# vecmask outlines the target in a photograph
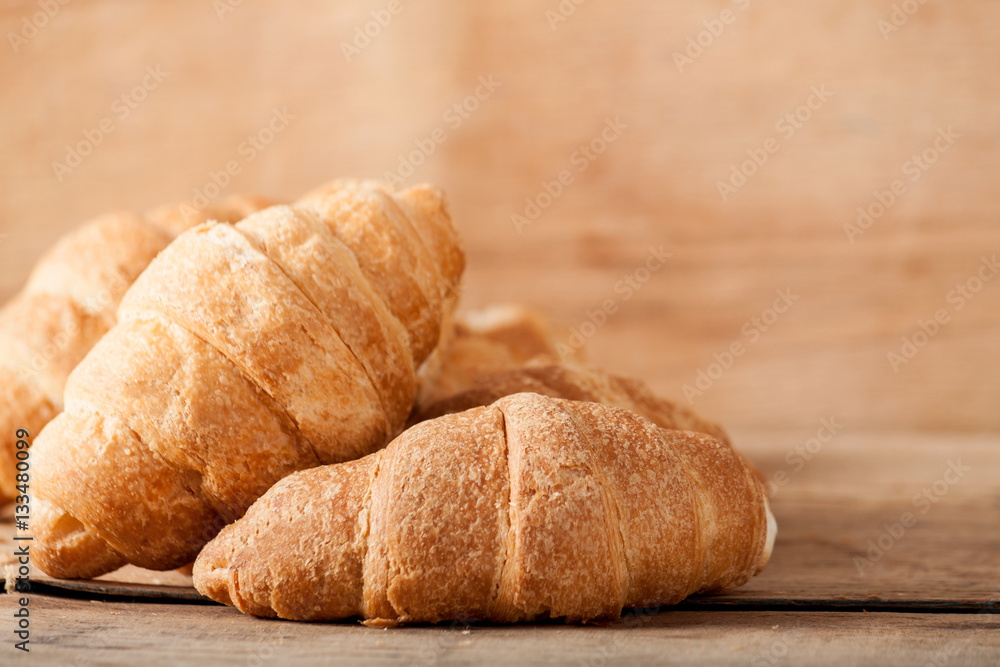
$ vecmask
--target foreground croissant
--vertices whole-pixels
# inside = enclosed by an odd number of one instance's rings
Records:
[[[299,620],[329,620],[360,616],[372,624],[474,619],[505,623],[560,616],[571,622],[618,617],[623,607],[674,604],[692,593],[723,590],[743,584],[767,563],[776,531],[761,484],[732,449],[706,434],[663,430],[627,410],[524,393],[506,397],[494,404],[424,422],[404,432],[385,449],[360,460],[296,473],[276,484],[240,520],[224,529],[200,554],[193,569],[198,591],[250,614]]]
[[[236,225],[206,224],[185,233],[160,254],[126,294],[118,313],[119,322],[72,372],[66,387],[66,410],[43,430],[31,450],[35,502],[32,520],[34,563],[51,576],[91,578],[129,563],[152,569],[171,569],[192,561],[200,548],[278,480],[293,471],[356,458],[381,447],[402,429],[416,393],[416,369],[437,343],[445,294],[454,289],[465,262],[439,192],[425,185],[394,194],[371,183],[337,182],[308,196],[294,206],[276,206],[252,215]]]
[[[198,210],[184,204],[162,207],[140,217],[129,213],[112,213],[97,218],[67,233],[37,263],[24,289],[0,310],[0,504],[15,497],[16,431],[23,429],[34,435],[63,408],[63,388],[70,372],[115,322],[115,313],[124,292],[149,263],[176,235],[210,219],[233,223],[268,204],[261,198],[238,196]]]

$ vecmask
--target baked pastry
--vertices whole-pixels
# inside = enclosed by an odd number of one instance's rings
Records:
[[[113,213],[96,218],[63,236],[37,263],[24,289],[0,310],[0,505],[15,497],[15,472],[16,432],[22,428],[34,436],[63,408],[63,388],[70,372],[108,329],[115,324],[115,314],[122,295],[153,258],[180,232],[210,219],[232,223],[269,204],[263,198],[239,196],[199,209],[184,205],[173,205],[150,211],[142,217],[128,213]]]
[[[448,414],[490,404],[507,395],[523,392],[532,392],[552,397],[580,401],[596,402],[626,409],[638,414],[664,429],[693,431],[708,434],[728,445],[731,441],[722,426],[702,418],[688,408],[658,396],[641,380],[614,375],[597,368],[568,363],[564,364],[536,358],[515,369],[491,375],[483,375],[478,382],[468,389],[425,406],[418,407],[411,416],[411,424]]]
[[[194,584],[201,593],[253,615],[299,620],[331,620],[359,616],[374,625],[466,619],[512,622],[552,617],[570,622],[616,618],[624,607],[674,604],[692,593],[724,590],[744,583],[767,563],[777,530],[761,482],[730,447],[704,434],[664,430],[630,411],[588,402],[576,402],[523,393],[503,398],[495,404],[426,421],[407,430],[384,449],[357,461],[295,473],[277,484],[203,549],[194,566]]]
[[[307,196],[293,206],[272,206],[233,225],[207,223],[182,234],[152,262],[122,300],[118,322],[72,373],[66,385],[66,409],[37,437],[32,452],[35,494],[33,561],[52,577],[93,577],[128,562],[148,569],[171,569],[192,561],[199,550],[222,526],[236,519],[275,482],[295,470],[357,458],[383,446],[403,428],[416,392],[416,369],[437,343],[444,294],[455,288],[465,260],[439,191],[425,185],[393,194],[374,182],[339,181]]]
[[[420,387],[414,412],[420,413],[439,400],[478,386],[495,375],[521,367],[530,360],[560,361],[559,343],[548,320],[539,312],[519,304],[495,304],[479,310],[463,311],[446,320],[440,345],[420,370]],[[580,360],[575,350],[570,361]]]

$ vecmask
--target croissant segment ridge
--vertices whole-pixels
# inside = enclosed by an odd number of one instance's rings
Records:
[[[23,290],[0,310],[0,505],[15,497],[16,432],[23,429],[34,436],[62,410],[64,386],[71,371],[116,321],[116,310],[126,290],[151,261],[178,233],[210,219],[233,223],[269,203],[261,197],[234,196],[198,210],[186,204],[170,204],[140,216],[124,212],[106,214],[80,226],[63,236],[36,264]]]
[[[416,424],[382,450],[355,461],[298,472],[279,482],[203,549],[194,566],[194,585],[205,595],[253,615],[299,620],[333,620],[359,616],[372,625],[476,619],[494,622],[518,622],[552,617],[572,622],[618,618],[623,608],[673,604],[696,592],[724,590],[743,584],[767,563],[776,530],[761,482],[730,447],[705,434],[664,430],[629,410],[520,392],[487,405]]]
[[[374,182],[342,181],[289,206],[274,206],[252,214],[234,226],[209,222],[185,232],[159,254],[123,297],[116,324],[72,372],[65,387],[65,410],[37,437],[32,452],[36,494],[48,507],[42,525],[36,525],[35,562],[52,576],[94,576],[125,562],[152,569],[170,569],[190,562],[220,527],[240,517],[273,483],[297,470],[354,459],[380,448],[402,430],[416,393],[416,369],[438,341],[443,296],[456,288],[465,262],[440,191],[425,185],[394,193]]]

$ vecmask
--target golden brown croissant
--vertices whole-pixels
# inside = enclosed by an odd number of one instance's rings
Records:
[[[110,213],[83,225],[61,238],[36,265],[24,289],[0,310],[0,497],[0,503],[15,497],[15,431],[23,429],[34,435],[62,409],[64,384],[71,371],[115,321],[115,314],[122,295],[153,258],[180,232],[210,219],[232,223],[269,204],[260,198],[239,196],[199,210],[179,204],[153,210],[141,217],[127,213]]]
[[[688,408],[657,396],[644,381],[611,374],[597,368],[549,361],[544,358],[536,358],[515,369],[492,374],[484,373],[464,391],[441,399],[429,405],[418,405],[411,415],[410,424],[479,406],[488,405],[507,395],[523,392],[532,392],[556,398],[595,402],[627,409],[638,414],[664,429],[694,431],[710,435],[729,445],[728,436],[722,426],[704,419]]]
[[[36,498],[33,522],[35,563],[52,576],[90,578],[128,562],[151,569],[169,569],[188,563],[222,526],[240,517],[253,501],[279,479],[296,470],[356,458],[381,447],[402,429],[416,391],[415,369],[437,342],[444,294],[454,288],[464,267],[464,259],[440,193],[425,185],[394,194],[374,183],[345,181],[320,189],[295,205],[267,208],[234,225],[204,224],[183,234],[156,258],[123,298],[118,322],[72,373],[66,385],[66,410],[43,430],[31,451]]]
[[[478,386],[497,374],[518,368],[533,359],[558,360],[557,341],[550,324],[541,313],[520,304],[495,304],[479,310],[459,312],[446,322],[439,347],[420,370],[420,384],[415,412],[423,412],[430,405],[442,399]]]
[[[197,557],[193,581],[200,592],[250,614],[299,620],[328,620],[359,616],[374,624],[471,619],[511,622],[550,617],[576,621],[618,617],[623,607],[673,604],[696,592],[718,591],[743,584],[767,563],[776,531],[761,483],[731,448],[707,435],[661,429],[629,411],[593,403],[560,400],[527,393],[505,397],[496,403],[424,422],[404,432],[383,450],[356,461],[296,473],[276,484],[237,522],[225,528]]]

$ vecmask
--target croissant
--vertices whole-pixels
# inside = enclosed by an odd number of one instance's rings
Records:
[[[741,585],[766,565],[777,530],[761,483],[730,447],[707,435],[662,429],[624,409],[522,393],[506,397],[494,404],[424,422],[407,430],[384,449],[359,460],[296,473],[276,484],[240,520],[226,527],[200,554],[194,565],[194,584],[201,593],[252,615],[299,620],[331,620],[359,616],[373,625],[475,619],[508,623],[550,617],[570,622],[617,618],[623,608],[673,604],[696,592],[718,591]]]
[[[488,405],[507,395],[523,392],[532,392],[556,398],[602,403],[626,409],[638,414],[664,429],[694,431],[711,435],[729,446],[730,440],[722,426],[704,419],[689,409],[658,396],[641,380],[614,375],[597,368],[568,363],[563,364],[538,357],[517,368],[493,374],[486,373],[480,376],[477,382],[470,382],[468,389],[430,404],[416,407],[410,418],[410,424],[479,406]]]
[[[0,310],[0,486],[0,505],[15,496],[15,475],[16,431],[23,429],[34,435],[62,409],[64,384],[71,371],[115,321],[115,313],[122,295],[146,266],[179,232],[210,219],[233,223],[267,204],[261,198],[240,196],[199,210],[178,204],[150,211],[141,217],[127,213],[110,213],[83,225],[62,237],[36,265],[24,289]]]
[[[72,372],[65,387],[66,409],[41,432],[31,451],[36,500],[33,520],[35,563],[51,576],[93,577],[128,563],[151,569],[171,569],[192,561],[200,548],[226,524],[236,519],[275,482],[293,471],[356,458],[378,449],[402,429],[416,392],[415,369],[437,343],[444,294],[454,289],[464,267],[464,257],[439,192],[423,185],[395,194],[370,182],[339,181],[307,196],[293,206],[276,206],[253,214],[236,225],[204,224],[181,235],[152,262],[121,301],[118,323]]]
[[[518,368],[533,359],[559,360],[560,356],[557,350],[559,342],[553,334],[551,325],[541,313],[520,304],[497,304],[478,310],[460,312],[446,321],[439,346],[420,370],[420,384],[415,412],[423,412],[430,405],[442,399],[475,387],[496,374]]]

